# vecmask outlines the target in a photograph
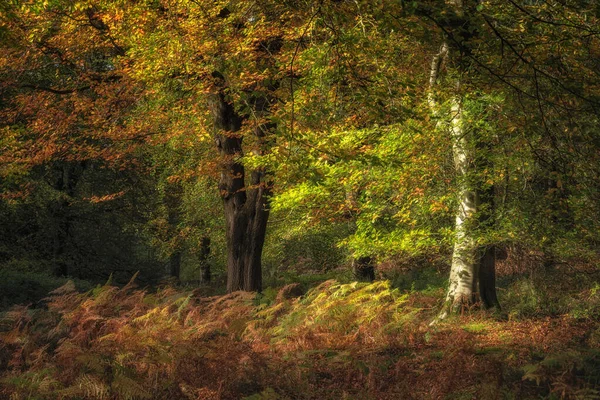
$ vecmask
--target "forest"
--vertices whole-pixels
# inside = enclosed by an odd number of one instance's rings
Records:
[[[600,399],[600,2],[591,0],[1,0],[0,5],[0,399],[102,399],[242,399],[248,400],[359,399]]]

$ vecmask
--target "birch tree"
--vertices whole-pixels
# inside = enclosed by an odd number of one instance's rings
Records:
[[[447,131],[451,137],[454,163],[458,183],[457,192],[457,207],[455,219],[455,238],[448,289],[445,302],[440,318],[446,317],[449,312],[455,312],[476,302],[479,297],[485,307],[499,307],[495,287],[495,256],[493,247],[479,247],[476,233],[478,225],[484,219],[489,217],[489,212],[485,213],[481,209],[491,209],[492,197],[482,194],[482,186],[478,179],[481,175],[477,168],[481,166],[476,161],[478,149],[482,147],[477,132],[464,117],[466,98],[468,88],[470,41],[476,33],[470,22],[471,15],[476,9],[476,1],[451,0],[446,3],[450,17],[446,19],[446,26],[440,26],[444,32],[444,39],[437,54],[433,56],[431,64],[428,99],[431,110],[439,120],[439,128]],[[451,86],[449,98],[445,107],[441,105],[435,90],[443,83],[441,75],[445,66],[449,76],[445,83]]]

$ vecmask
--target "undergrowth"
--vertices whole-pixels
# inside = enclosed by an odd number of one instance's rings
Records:
[[[30,271],[14,268],[10,265],[0,265],[0,311],[8,309],[11,306],[17,304],[31,304],[35,307],[41,299],[47,296],[49,292],[65,284],[68,279],[55,277],[43,272],[37,271]],[[76,286],[81,289],[89,289],[91,284],[83,280],[76,280]]]
[[[463,316],[429,327],[440,298],[431,292],[401,291],[386,281],[371,283],[342,283],[330,279],[301,295],[291,284],[280,290],[268,289],[261,296],[239,292],[224,296],[202,297],[200,292],[177,290],[168,286],[154,292],[137,289],[133,282],[121,288],[107,285],[80,294],[70,282],[50,294],[44,308],[15,307],[0,319],[0,398],[15,399],[449,399],[528,399],[549,398],[600,399],[600,325],[597,320],[600,303],[597,287],[562,295],[563,303],[551,309],[538,301],[552,296],[518,282],[503,294],[509,304],[518,293],[538,297],[521,301],[518,313],[509,314],[509,321],[500,321],[481,314]]]

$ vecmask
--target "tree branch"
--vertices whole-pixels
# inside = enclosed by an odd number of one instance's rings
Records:
[[[72,89],[56,89],[49,87],[42,86],[33,84],[24,84],[19,86],[22,88],[28,88],[48,92],[55,94],[60,95],[70,94],[87,90],[91,88],[91,85],[81,87]]]

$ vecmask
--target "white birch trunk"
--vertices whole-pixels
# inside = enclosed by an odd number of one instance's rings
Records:
[[[473,229],[476,225],[476,215],[479,202],[479,195],[470,178],[473,157],[472,150],[464,124],[462,106],[458,99],[454,99],[451,108],[452,115],[450,125],[455,167],[458,183],[458,208],[456,212],[455,227],[455,239],[448,291],[446,297],[446,306],[442,314],[473,302],[475,293],[477,293],[477,285],[478,249],[473,233]]]
[[[464,120],[463,103],[460,94],[460,78],[455,81],[456,92],[451,100],[449,117],[438,115],[440,108],[435,99],[434,90],[438,82],[442,65],[450,56],[451,49],[447,42],[441,46],[439,53],[432,58],[430,77],[430,91],[428,99],[432,111],[440,121],[447,121],[449,125],[447,128],[451,136],[458,187],[458,205],[455,222],[455,238],[449,284],[445,305],[437,319],[443,319],[450,313],[472,304],[477,300],[476,296],[481,291],[482,301],[486,307],[499,307],[495,289],[494,253],[493,247],[482,252],[477,243],[476,232],[479,223],[480,189],[476,178],[475,161],[477,148],[472,131]],[[447,0],[446,4],[450,6],[457,17],[464,18],[464,0]],[[457,61],[459,75],[467,73],[462,60]]]
[[[439,317],[441,319],[445,318],[449,313],[473,302],[477,290],[478,250],[473,230],[476,225],[476,216],[479,200],[478,192],[469,176],[473,167],[473,147],[469,141],[469,132],[464,121],[462,103],[460,97],[454,97],[451,104],[448,129],[451,136],[455,167],[459,187],[458,194],[458,205],[455,221],[455,239],[449,284],[445,305]],[[442,65],[449,56],[449,47],[445,42],[441,47],[439,53],[434,56],[432,60],[430,76],[430,90],[428,101],[433,113],[441,120],[448,119],[438,114],[440,109],[434,95],[434,89],[438,82],[439,75]],[[460,86],[458,81],[456,87]]]

